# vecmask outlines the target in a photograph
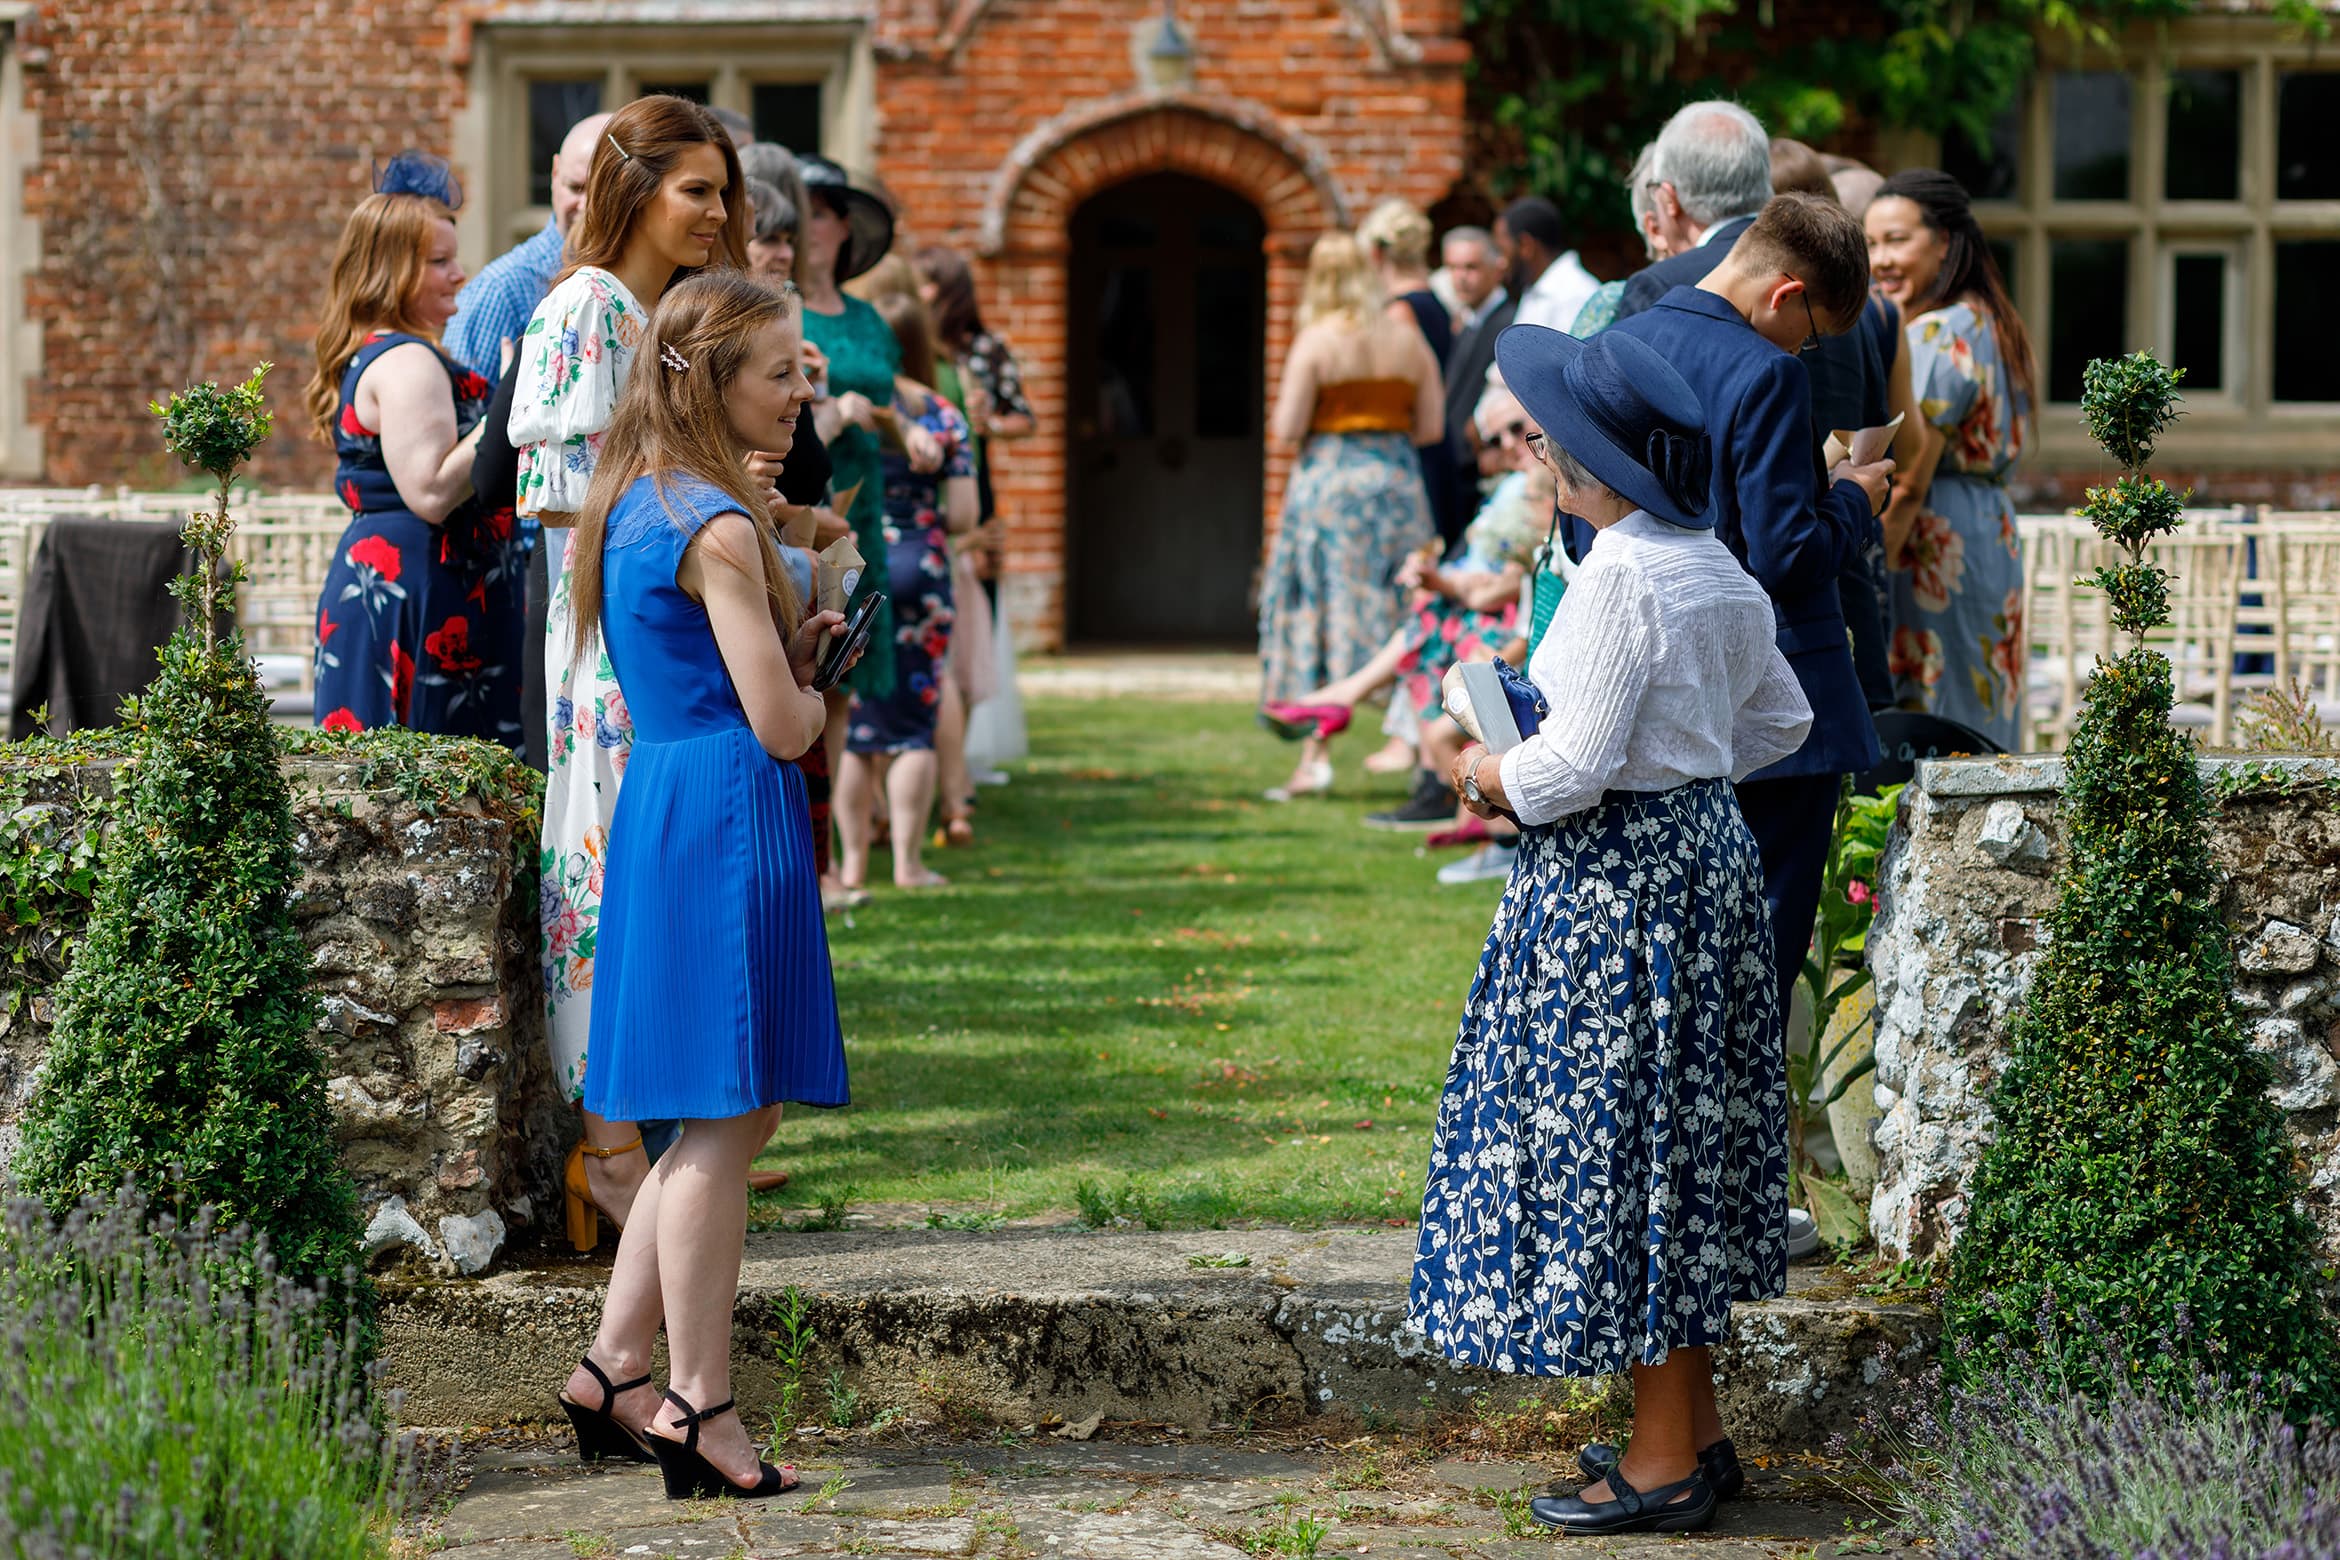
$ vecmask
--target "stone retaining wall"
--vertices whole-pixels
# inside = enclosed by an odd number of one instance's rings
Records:
[[[293,909],[313,955],[332,1100],[345,1164],[357,1182],[370,1253],[386,1263],[409,1257],[445,1275],[476,1275],[523,1229],[556,1224],[559,1163],[575,1133],[574,1116],[559,1100],[542,1040],[533,897],[515,894],[516,832],[534,824],[509,808],[467,798],[443,807],[354,758],[287,757],[303,868]],[[56,947],[71,926],[39,927],[36,956],[0,975],[0,1168],[4,1168],[48,1046]],[[112,792],[112,763],[25,765],[0,755],[15,815],[61,843],[77,838]]]
[[[1991,1127],[1987,1095],[2008,1056],[2011,1014],[2039,961],[2064,853],[2060,758],[2011,757],[1924,763],[1907,791],[1879,878],[1880,912],[1867,944],[1878,996],[1876,1095],[1884,1114],[1875,1134],[1880,1174],[1870,1207],[1873,1233],[1886,1256],[1925,1259],[1946,1253],[1964,1222],[1966,1186]],[[2274,1066],[2273,1099],[2289,1118],[2326,1264],[2340,1259],[2340,923],[2340,766],[2328,760],[2205,759],[2205,779],[2232,794],[2216,813],[2212,853],[2225,877],[2222,906],[2237,943],[2236,995],[2256,1049]]]

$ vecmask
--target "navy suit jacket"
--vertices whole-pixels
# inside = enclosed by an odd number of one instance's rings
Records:
[[[1773,599],[1778,642],[1814,711],[1814,725],[1802,749],[1751,779],[1860,772],[1879,762],[1879,743],[1852,659],[1837,577],[1882,534],[1861,489],[1842,481],[1822,492],[1812,436],[1810,379],[1801,361],[1762,338],[1726,299],[1685,285],[1674,289],[1647,311],[1612,328],[1645,341],[1674,367],[1700,399],[1713,445],[1714,483],[1707,510],[1717,535]]]
[[[1617,323],[1648,310],[1676,286],[1694,286],[1705,279],[1722,261],[1756,218],[1751,215],[1731,219],[1718,225],[1706,242],[1645,267],[1629,278],[1612,323]]]

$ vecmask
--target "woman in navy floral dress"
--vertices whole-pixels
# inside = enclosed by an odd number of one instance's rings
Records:
[[[307,395],[310,413],[338,454],[336,490],[352,513],[321,592],[316,635],[314,719],[326,729],[361,730],[392,726],[519,745],[525,568],[509,508],[488,512],[471,497],[470,462],[493,386],[450,358],[436,343],[464,278],[456,256],[452,208],[461,199],[442,166],[408,154],[395,160],[345,226]]]
[[[1444,1355],[1504,1373],[1574,1376],[1631,1371],[1635,1387],[1634,1434],[1623,1455],[1587,1447],[1583,1493],[1531,1502],[1536,1520],[1575,1534],[1704,1528],[1739,1471],[1715,1412],[1709,1349],[1729,1336],[1732,1304],[1784,1292],[1787,1171],[1782,1036],[1759,851],[1736,803],[1732,782],[1800,747],[1812,713],[1775,641],[1771,603],[1711,530],[1708,444],[1698,399],[1655,351],[1617,331],[1584,342],[1538,326],[1513,326],[1496,348],[1506,382],[1542,430],[1535,442],[1558,482],[1560,502],[1599,533],[1528,665],[1542,724],[1499,757],[1474,744],[1457,757],[1451,779],[1475,813],[1509,812],[1522,827],[1517,859],[1467,1001],[1436,1125],[1409,1308],[1412,1321]]]
[[[960,411],[916,375],[933,370],[934,354],[924,304],[914,295],[888,295],[877,303],[902,345],[905,371],[897,380],[893,409],[906,427],[914,426],[936,439],[944,450],[941,469],[920,473],[907,453],[887,448],[882,457],[886,583],[894,626],[892,687],[881,693],[857,693],[846,738],[847,753],[835,787],[835,808],[843,851],[839,874],[850,890],[866,883],[876,793],[883,789],[898,888],[941,887],[947,880],[923,866],[922,846],[939,779],[936,734],[955,609],[949,536],[973,528],[979,511],[971,431]]]

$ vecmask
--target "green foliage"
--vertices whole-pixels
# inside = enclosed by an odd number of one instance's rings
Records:
[[[2093,360],[2084,368],[2082,410],[2090,436],[2130,473],[2117,486],[2144,483],[2140,469],[2150,460],[2158,438],[2182,416],[2179,386],[2185,371],[2164,366],[2142,349],[2123,358]],[[2108,536],[2133,550],[2150,533],[2118,534],[2107,531]]]
[[[384,1553],[381,1537],[409,1467],[389,1430],[374,1421],[355,1330],[324,1327],[320,1292],[277,1275],[267,1254],[240,1232],[220,1232],[207,1209],[185,1227],[127,1190],[85,1203],[60,1225],[29,1198],[11,1203],[0,1234],[0,1440],[0,1552],[13,1556],[203,1556],[210,1560],[369,1560]]]
[[[2141,645],[2098,668],[2065,765],[2070,853],[2046,953],[2015,1026],[2013,1057],[1992,1098],[1997,1131],[1974,1176],[1967,1229],[1955,1251],[1944,1316],[1964,1373],[2000,1368],[2026,1351],[2043,1355],[2084,1390],[2111,1389],[2114,1357],[2173,1392],[2189,1391],[2205,1362],[2235,1380],[2262,1374],[2293,1413],[2340,1408],[2340,1364],[2312,1263],[2314,1233],[2301,1209],[2288,1138],[2233,1006],[2230,950],[2206,828],[2210,805],[2191,740],[2168,723],[2174,692],[2167,658]],[[2140,459],[2172,415],[2169,374],[2134,358],[2089,367],[2085,415]],[[2163,620],[2131,573],[2127,606],[2147,629]],[[2136,571],[2153,527],[2133,524],[2121,540]],[[2113,1330],[2115,1350],[2089,1339],[2088,1321]],[[2123,485],[2144,490],[2133,466]]]
[[[169,397],[167,402],[150,403],[150,410],[163,421],[165,447],[189,467],[203,472],[224,488],[272,431],[273,418],[266,408],[262,382],[273,365],[262,361],[243,384],[226,391],[210,380]]]
[[[1854,1083],[1874,1070],[1873,1055],[1846,1069],[1822,1096],[1815,1097],[1829,1070],[1873,1021],[1873,1014],[1831,1040],[1828,1033],[1839,1009],[1872,983],[1863,954],[1868,931],[1874,916],[1876,870],[1897,811],[1901,785],[1889,786],[1873,796],[1855,795],[1848,776],[1843,783],[1814,936],[1801,975],[1813,1014],[1808,1035],[1788,1052],[1791,1201],[1808,1207],[1830,1240],[1855,1240],[1862,1231],[1848,1201],[1813,1174],[1819,1167],[1803,1149],[1807,1134]]]
[[[186,1198],[265,1235],[289,1274],[306,1281],[337,1281],[358,1262],[355,1189],[339,1165],[309,984],[309,958],[289,908],[298,867],[290,800],[265,699],[232,625],[216,645],[208,611],[165,645],[157,678],[122,710],[130,750],[117,775],[118,818],[105,843],[94,912],[58,990],[51,1050],[28,1117],[18,1171],[22,1185],[58,1209],[132,1181],[149,1186],[179,1182]],[[222,482],[219,529],[195,541],[211,566],[225,540],[225,492],[239,440],[251,435],[257,415],[231,395],[225,412],[193,390],[169,404],[170,427]]]
[[[1496,195],[1537,192],[1555,199],[1574,222],[1588,228],[1626,230],[1631,227],[1621,181],[1635,154],[1680,104],[1703,97],[1731,97],[1753,110],[1773,134],[1823,143],[1851,119],[1963,138],[1978,149],[1988,147],[1993,126],[2035,73],[2040,34],[2054,34],[2112,58],[2121,31],[2133,24],[2166,22],[2204,10],[2203,0],[1887,0],[1849,13],[1833,33],[1779,29],[1772,0],[1465,0],[1465,24],[1474,48],[1474,112],[1495,128]],[[2329,35],[2331,21],[2314,0],[2276,0],[2275,13],[2295,31],[2316,39]]]

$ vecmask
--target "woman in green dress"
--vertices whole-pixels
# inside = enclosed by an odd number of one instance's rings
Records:
[[[804,157],[799,167],[810,202],[797,262],[806,337],[827,359],[826,381],[817,386],[816,427],[830,451],[835,493],[853,495],[845,515],[866,566],[854,598],[875,592],[881,599],[866,653],[848,680],[852,690],[880,698],[893,689],[893,623],[884,597],[886,545],[881,440],[909,453],[915,470],[939,470],[943,452],[938,442],[915,427],[905,428],[892,410],[901,352],[893,331],[870,304],[842,293],[840,284],[868,271],[887,253],[893,238],[892,214],[878,197],[854,186],[843,168],[824,157]],[[843,721],[833,719],[832,741],[842,743]]]

